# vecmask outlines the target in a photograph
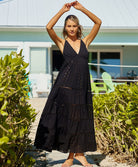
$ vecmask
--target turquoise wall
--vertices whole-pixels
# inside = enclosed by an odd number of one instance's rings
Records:
[[[0,31],[0,41],[36,41],[47,42],[51,41],[51,40],[47,32],[22,32],[16,31],[18,32],[11,31],[13,32],[7,31],[9,32],[4,31]],[[108,42],[115,43],[133,43],[138,43],[138,33],[119,33],[111,32],[99,32],[94,41],[95,42],[110,43]],[[61,32],[57,32],[57,33],[60,37],[62,33]],[[84,36],[88,34],[86,33],[84,33]]]
[[[106,42],[104,43],[108,42],[106,43],[110,42],[115,43],[113,42],[120,43],[132,43],[130,42],[134,43],[138,43],[138,33],[125,33],[117,32],[119,33],[115,32],[117,33],[114,32],[110,33],[112,32],[104,33],[106,32],[101,33],[103,32],[99,33],[99,38],[97,40],[101,41],[100,40],[102,41],[100,42]],[[101,39],[99,39],[100,37]]]
[[[136,32],[131,33],[129,32],[130,33],[124,32],[99,32],[95,39],[94,38],[94,42],[110,43],[138,43],[138,33]],[[84,36],[88,34],[86,33],[84,33]]]
[[[127,65],[131,65],[138,66],[138,46],[127,46],[123,48],[123,64]],[[138,76],[138,68],[124,68],[123,73],[123,75],[126,75],[127,72],[133,70],[135,70]]]
[[[47,33],[45,32],[1,32],[0,30],[0,41],[12,41],[27,42],[34,41],[34,42],[38,41],[39,42],[47,42],[51,41],[51,40]]]

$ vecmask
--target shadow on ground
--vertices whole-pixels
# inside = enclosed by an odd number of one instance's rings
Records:
[[[94,162],[94,164],[97,164],[95,165],[100,166],[100,162],[106,158],[106,155],[104,154],[92,154],[90,155],[86,155],[87,160],[88,159],[92,159]]]
[[[58,165],[59,163],[59,165],[63,163],[65,163],[63,162],[67,159],[56,160],[55,162],[53,159],[48,159],[48,167],[55,166],[53,165]]]
[[[34,165],[32,166],[35,167],[52,167],[52,166],[56,167],[60,167],[63,162],[64,164],[64,162],[68,156],[68,154],[64,154],[59,152],[56,152],[56,155],[52,156],[54,153],[53,151],[53,153],[45,152],[47,151],[36,149],[33,145],[30,150],[27,151],[27,154],[31,155],[36,161]],[[89,153],[89,155],[85,154],[85,156],[88,162],[94,165],[94,167],[96,167],[100,166],[100,162],[104,159],[105,159],[106,155],[102,154],[99,154]],[[74,159],[73,164],[73,166],[78,167],[82,166],[80,162],[78,160]]]
[[[102,154],[94,154],[92,155],[85,155],[86,158],[88,162],[94,165],[94,167],[96,167],[100,166],[100,162],[104,159],[105,159],[106,155]],[[48,158],[48,167],[57,166],[55,165],[60,166],[61,166],[62,162],[63,164],[67,157],[66,155],[66,158],[62,158],[57,160],[55,160],[52,158]],[[78,160],[74,159],[73,164],[73,166],[77,166],[75,167],[79,166],[78,167],[82,166],[80,162]],[[47,153],[47,156],[50,156],[48,154],[50,153]]]
[[[46,167],[48,163],[47,162],[46,155],[46,151],[37,149],[33,146],[31,146],[31,149],[26,152],[27,154],[33,157],[36,161],[34,165],[32,166],[35,167]]]

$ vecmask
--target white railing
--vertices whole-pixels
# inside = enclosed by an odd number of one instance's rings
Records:
[[[138,68],[138,66],[133,65],[135,66],[131,65],[118,65],[104,64],[90,63],[87,64],[90,65],[102,66],[113,67],[119,67],[123,68],[121,67],[126,68]],[[136,80],[135,77],[134,75],[134,79],[129,79],[129,76],[128,79],[112,79],[112,81],[116,81],[129,82],[138,82],[138,77]],[[102,81],[104,80],[101,78],[93,78],[93,80],[97,80]],[[106,94],[104,93],[96,93],[92,92],[92,94]],[[103,79],[106,80],[110,80],[108,79]]]
[[[91,63],[87,63],[90,65],[95,65],[104,66],[117,67],[127,67],[138,68],[138,66],[126,65],[115,65],[107,64],[103,64]]]
[[[118,65],[104,64],[90,63],[88,63],[88,65],[92,65],[101,66],[113,67],[117,67],[130,68],[138,68],[138,66],[133,65],[135,66],[131,65]],[[112,79],[112,81],[119,81],[128,82],[126,81],[131,82],[138,82],[138,79],[129,79],[129,76],[128,79]],[[99,80],[103,81],[103,79],[99,78],[93,78],[93,80],[98,80],[101,81]],[[107,80],[108,80],[108,79],[107,78]]]

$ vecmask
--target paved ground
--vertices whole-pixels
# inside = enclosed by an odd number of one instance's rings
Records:
[[[61,164],[64,162],[68,155],[68,153],[66,154],[56,151],[52,151],[52,153],[51,153],[44,151],[39,150],[35,150],[35,147],[34,149],[30,154],[34,156],[36,160],[34,167],[61,167]],[[108,156],[106,156],[102,154],[101,153],[96,151],[97,152],[88,152],[86,153],[86,157],[88,161],[88,162],[93,164],[93,167],[99,167],[97,166],[104,167],[133,167],[125,164],[121,164],[113,161],[113,159]],[[32,107],[36,109],[37,114],[35,122],[32,125],[31,132],[29,136],[29,137],[32,141],[32,146],[33,144],[37,127],[43,109],[47,99],[45,98],[31,98],[29,101],[29,102],[32,106]],[[82,167],[82,165],[76,160],[74,160],[74,165],[71,167]],[[138,166],[134,166],[137,167],[138,167]]]

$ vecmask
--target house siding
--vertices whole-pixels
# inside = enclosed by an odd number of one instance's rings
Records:
[[[123,64],[125,65],[138,66],[138,46],[127,46],[123,48]],[[123,73],[124,77],[127,73],[128,72],[132,70],[134,70],[138,76],[138,68],[132,67],[130,68],[124,68]]]
[[[105,32],[99,32],[95,39],[94,39],[93,43],[96,44],[100,43],[107,44],[105,43],[118,44],[127,44],[138,45],[138,32],[131,32],[125,33],[117,32],[119,33],[111,32],[107,33]],[[16,31],[18,32],[10,31],[0,31],[0,41],[33,41],[48,42],[52,42],[52,41],[49,36],[47,32],[24,32]],[[58,35],[63,38],[62,36],[62,32],[57,32]],[[84,37],[85,36],[89,33],[84,33]]]

